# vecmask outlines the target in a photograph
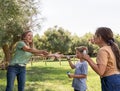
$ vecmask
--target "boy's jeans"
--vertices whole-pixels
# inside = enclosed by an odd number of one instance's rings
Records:
[[[12,91],[13,89],[15,78],[17,76],[18,90],[19,91],[24,91],[25,82],[26,76],[26,67],[24,66],[14,65],[16,66],[9,66],[7,70],[7,82],[6,91]]]

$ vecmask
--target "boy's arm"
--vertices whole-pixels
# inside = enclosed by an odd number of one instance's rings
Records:
[[[84,74],[79,75],[71,74],[69,74],[69,77],[72,78],[86,78],[88,76]]]
[[[75,67],[76,66],[72,63],[70,58],[67,58],[68,61],[71,68],[74,69]]]

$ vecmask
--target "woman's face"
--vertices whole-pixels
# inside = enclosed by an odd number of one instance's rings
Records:
[[[25,41],[31,43],[33,40],[32,41],[33,37],[33,33],[32,32],[28,32],[25,37],[24,39],[27,40]]]
[[[95,35],[94,38],[94,43],[98,45],[101,43],[101,37],[99,35],[99,37]]]

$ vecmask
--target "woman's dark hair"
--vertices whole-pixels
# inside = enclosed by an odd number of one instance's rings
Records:
[[[26,36],[29,32],[33,32],[31,31],[27,31],[23,32],[21,36],[21,40],[23,40],[24,41]],[[33,47],[33,42],[32,42],[30,43],[29,44],[29,45],[32,49]]]
[[[100,36],[110,47],[111,45],[111,48],[115,56],[116,60],[116,64],[119,71],[120,71],[120,51],[118,46],[115,42],[113,37],[113,33],[111,29],[106,27],[101,27],[97,29],[95,35],[99,37]]]
[[[23,32],[21,36],[21,40],[25,40],[24,39],[29,32],[32,32],[30,31],[26,31],[24,32]]]

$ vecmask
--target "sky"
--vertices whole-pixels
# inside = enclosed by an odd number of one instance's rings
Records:
[[[88,32],[94,33],[95,31],[98,27],[107,27],[111,28],[114,34],[120,34],[120,0],[42,0],[42,4],[41,2],[42,8],[42,15],[47,19],[43,22],[42,27],[40,33],[41,34],[43,34],[49,27],[53,27],[56,25],[59,27],[65,28],[64,29],[69,31],[73,34],[78,34],[76,35],[81,36],[85,34],[86,33],[90,33]]]

